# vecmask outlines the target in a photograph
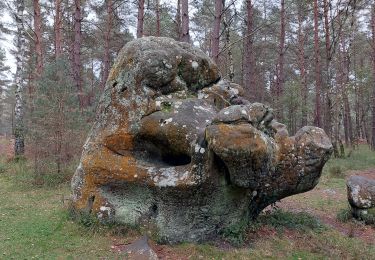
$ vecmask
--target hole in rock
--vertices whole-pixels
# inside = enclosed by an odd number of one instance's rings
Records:
[[[166,154],[162,155],[162,161],[167,164],[173,166],[177,166],[190,164],[191,162],[191,157],[187,155],[181,154],[179,155]]]
[[[136,155],[137,159],[150,166],[163,166],[161,167],[170,166],[179,166],[186,165],[191,163],[191,156],[183,153],[178,153],[174,151],[167,145],[159,143],[159,141],[155,141],[155,143],[151,141],[143,140],[138,140],[137,146],[138,152],[134,155]]]
[[[158,206],[155,204],[154,204],[150,207],[150,211],[149,209],[151,217],[157,217],[158,213]]]

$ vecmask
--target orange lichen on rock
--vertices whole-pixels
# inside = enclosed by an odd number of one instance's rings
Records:
[[[332,151],[331,143],[323,130],[313,127],[303,127],[294,137],[290,137],[285,126],[273,119],[272,109],[263,104],[250,102],[243,97],[244,91],[241,86],[220,79],[219,69],[203,52],[185,43],[180,43],[168,38],[145,37],[128,43],[121,51],[111,71],[99,104],[97,118],[85,144],[79,165],[72,179],[73,205],[76,209],[93,213],[103,222],[113,222],[150,227],[150,232],[155,232],[162,241],[172,243],[184,241],[202,241],[214,237],[233,225],[239,225],[245,220],[251,221],[267,206],[282,198],[311,189],[317,184],[323,166]]]

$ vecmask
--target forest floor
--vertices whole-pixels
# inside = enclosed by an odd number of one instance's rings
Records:
[[[346,192],[345,178],[352,174],[375,176],[375,154],[363,145],[353,152],[349,158],[341,159],[331,159],[326,165],[320,182],[314,190],[287,198],[277,203],[275,207],[267,209],[260,217],[258,222],[251,226],[244,236],[231,238],[232,244],[225,238],[210,243],[200,244],[186,243],[174,246],[160,245],[151,240],[151,246],[161,259],[328,259],[375,259],[375,228],[354,220],[348,216],[348,207]],[[13,162],[6,159],[12,142],[0,137],[0,259],[126,259],[126,253],[118,249],[140,237],[140,233],[134,230],[118,227],[105,227],[98,225],[85,225],[72,221],[67,208],[70,191],[68,182],[54,186],[34,186],[32,178],[33,174],[27,162]]]

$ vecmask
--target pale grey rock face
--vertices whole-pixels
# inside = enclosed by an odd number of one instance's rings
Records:
[[[362,176],[357,176],[355,175],[348,178],[347,183],[347,190],[348,200],[352,210],[353,216],[370,224],[375,224],[375,178],[373,178]]]
[[[114,222],[145,227],[162,241],[169,243],[188,241],[203,241],[215,237],[225,230],[246,220],[251,221],[268,205],[287,196],[310,190],[317,184],[323,166],[333,150],[330,141],[322,129],[314,127],[304,127],[293,137],[289,137],[285,126],[273,119],[272,109],[260,103],[251,103],[242,96],[244,92],[241,86],[221,80],[217,66],[201,51],[189,45],[166,38],[147,37],[128,43],[120,53],[112,69],[100,102],[96,121],[84,147],[80,164],[72,180],[73,204],[76,209],[92,212],[103,222]]]
[[[351,206],[362,209],[366,209],[370,208],[375,207],[375,179],[371,179],[363,176],[355,176],[355,175],[350,177],[347,181],[348,200]]]

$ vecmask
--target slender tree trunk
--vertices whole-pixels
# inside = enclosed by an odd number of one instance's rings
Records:
[[[176,37],[177,35],[176,39],[180,40],[182,38],[181,29],[181,0],[177,0],[177,5],[176,16],[175,21],[176,19]]]
[[[324,90],[325,98],[325,109],[324,128],[328,136],[331,136],[332,128],[332,110],[331,89],[332,91],[331,84],[332,71],[331,64],[332,57],[330,29],[329,22],[329,10],[330,0],[323,0],[323,13],[324,19],[325,37],[326,59],[326,67],[327,75],[325,91]]]
[[[159,37],[160,37],[160,0],[156,0],[156,36]]]
[[[223,23],[225,34],[225,45],[228,49],[227,52],[227,56],[228,60],[227,63],[229,68],[228,71],[228,77],[231,83],[232,81],[233,83],[234,75],[234,70],[233,57],[232,50],[230,47],[230,27],[228,19],[229,13],[230,12],[225,12],[223,18]],[[223,6],[225,6],[225,0],[221,0],[223,1]]]
[[[258,92],[255,85],[254,75],[255,69],[254,48],[253,27],[253,4],[251,0],[246,0],[246,28],[244,42],[243,68],[243,84],[244,88],[248,94],[250,101],[255,101],[259,98]]]
[[[61,4],[61,0],[55,0],[55,12],[54,25],[55,43],[54,41],[55,49],[55,57],[57,60],[60,56],[62,51],[62,35],[61,31],[62,27],[62,15]]]
[[[276,115],[279,120],[283,120],[283,112],[282,99],[284,87],[284,67],[285,57],[284,59],[285,51],[285,23],[286,25],[285,16],[285,0],[281,0],[280,27],[280,32],[279,51],[279,55],[276,73],[277,78],[276,79],[276,84],[275,88],[276,92]]]
[[[40,7],[39,0],[33,0],[34,16],[34,22],[35,42],[36,63],[35,74],[36,72],[36,78],[38,79],[42,73],[43,67],[43,62],[42,41],[42,25],[41,12]]]
[[[373,58],[372,56],[373,74],[373,78],[375,81],[375,0],[372,5],[371,19],[372,39],[372,52]],[[372,133],[371,145],[373,150],[375,150],[375,82],[373,82],[372,104],[372,129],[371,133]]]
[[[14,114],[15,128],[14,126],[15,144],[14,149],[16,158],[24,156],[24,122],[23,117],[24,113],[23,92],[23,62],[25,50],[24,25],[24,18],[23,14],[25,6],[24,5],[24,0],[16,0],[16,7],[17,11],[16,16],[17,31],[16,40],[16,45],[17,49],[16,60],[15,89],[15,109]]]
[[[103,71],[101,88],[104,89],[109,73],[110,67],[110,58],[111,38],[111,30],[113,22],[113,11],[112,0],[106,0],[107,18],[106,28],[105,37],[105,44],[103,61],[104,63],[104,67]]]
[[[76,88],[77,89],[80,108],[82,109],[84,105],[82,79],[81,70],[82,72],[81,53],[82,36],[81,27],[82,18],[81,7],[81,1],[79,0],[75,0],[74,3],[75,3],[74,22],[74,32],[73,55],[73,76]]]
[[[220,29],[221,21],[223,10],[223,1],[221,0],[215,0],[215,12],[213,24],[213,31],[211,41],[211,57],[215,63],[218,63],[218,59],[220,42]]]
[[[314,45],[315,67],[315,79],[316,83],[315,90],[316,94],[315,103],[315,111],[314,124],[319,127],[321,127],[322,126],[321,121],[321,89],[322,83],[321,70],[320,57],[319,40],[319,36],[318,31],[319,33],[318,16],[318,0],[314,0]]]
[[[181,37],[181,41],[186,42],[190,42],[189,25],[189,4],[188,0],[183,0],[181,1],[182,17],[182,22]]]
[[[305,36],[303,32],[303,7],[299,2],[298,5],[298,54],[299,66],[301,81],[302,88],[301,89],[302,105],[301,103],[302,109],[302,115],[301,126],[303,126],[307,125],[307,106],[308,90],[306,74],[305,50],[305,40],[304,38]]]
[[[143,37],[144,19],[144,7],[145,1],[143,0],[138,0],[138,7],[137,24],[137,38],[139,38]]]

